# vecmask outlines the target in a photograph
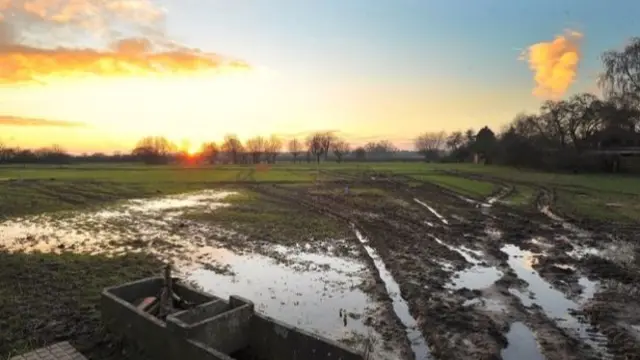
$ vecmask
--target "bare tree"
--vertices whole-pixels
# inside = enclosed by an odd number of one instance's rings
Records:
[[[265,152],[266,148],[266,140],[261,136],[257,136],[246,140],[245,145],[246,151],[251,155],[253,163],[259,163],[261,155]]]
[[[342,162],[343,157],[347,155],[350,151],[350,145],[345,140],[339,139],[337,139],[333,141],[332,148],[334,155],[336,156],[337,162]]]
[[[366,158],[366,152],[365,148],[361,146],[362,147],[357,147],[354,151],[354,153],[356,160],[360,161],[364,161]]]
[[[629,95],[633,97],[637,103],[640,101],[640,37],[635,37],[630,39],[629,43],[621,51],[613,50],[605,52],[602,56],[602,60],[604,68],[604,72],[600,75],[599,84],[606,96],[611,97],[617,95]]]
[[[139,158],[148,163],[165,163],[169,160],[169,156],[177,149],[176,145],[164,137],[158,136],[149,136],[141,139],[137,142],[136,146],[132,152],[132,155]]]
[[[215,163],[216,158],[219,152],[219,148],[215,142],[208,142],[201,145],[200,156],[205,159],[211,164]]]
[[[315,156],[317,163],[319,163],[321,157],[324,153],[324,145],[325,133],[316,133],[308,136],[306,140],[306,144],[309,152],[311,155]]]
[[[395,147],[391,141],[387,140],[383,140],[379,141],[366,143],[364,147],[367,153],[380,156],[389,155],[393,153],[398,151],[397,147]]]
[[[265,141],[265,152],[267,156],[267,161],[271,163],[275,163],[277,156],[282,148],[283,144],[282,140],[276,135],[272,135]]]
[[[244,147],[236,135],[230,134],[225,136],[223,143],[221,147],[222,152],[226,153],[230,156],[233,163],[237,164],[240,157],[244,151]]]
[[[439,152],[444,144],[446,135],[444,131],[438,132],[428,132],[424,133],[415,139],[414,142],[415,149],[424,156],[426,161],[431,160],[435,160],[437,157]]]
[[[460,147],[464,142],[464,136],[461,131],[455,131],[448,136],[446,140],[446,145],[449,150],[454,151],[458,150]]]
[[[332,144],[336,139],[335,133],[331,132],[323,132],[325,133],[321,133],[321,135],[320,140],[325,161],[326,161]]]
[[[304,147],[303,145],[298,139],[294,138],[288,142],[288,149],[294,159],[294,163],[295,163],[299,154],[304,151]]]

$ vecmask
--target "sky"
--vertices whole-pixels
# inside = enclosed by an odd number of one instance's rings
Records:
[[[277,134],[285,138],[302,137],[313,131],[334,130],[354,144],[387,138],[402,148],[411,148],[412,139],[424,131],[477,129],[487,125],[498,131],[520,111],[535,111],[543,100],[562,98],[581,91],[597,91],[596,77],[600,69],[600,54],[605,50],[621,48],[631,36],[640,36],[640,1],[552,0],[524,1],[486,0],[189,0],[0,0],[0,142],[34,148],[57,144],[74,153],[129,151],[142,136],[165,136],[184,148],[195,149],[204,141],[219,141],[227,134],[237,134],[242,140],[257,135]]]

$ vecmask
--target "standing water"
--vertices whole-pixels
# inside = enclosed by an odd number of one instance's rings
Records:
[[[398,283],[394,279],[381,258],[374,249],[370,246],[367,238],[363,236],[361,232],[353,226],[354,231],[358,239],[363,246],[379,272],[381,278],[384,283],[388,293],[392,300],[394,311],[405,327],[408,339],[410,340],[412,350],[415,356],[416,360],[423,360],[430,359],[430,352],[427,343],[419,329],[417,322],[410,313],[408,304],[402,297]]]

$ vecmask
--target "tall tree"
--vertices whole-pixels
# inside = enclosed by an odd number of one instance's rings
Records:
[[[439,152],[444,144],[446,135],[444,131],[438,132],[427,132],[417,137],[414,141],[414,146],[417,151],[425,157],[425,161],[429,161],[436,160],[438,156]]]
[[[453,152],[457,151],[463,144],[464,142],[464,136],[462,132],[460,131],[455,131],[448,136],[446,140],[446,145],[449,150]]]
[[[236,164],[240,161],[240,157],[244,152],[244,147],[235,134],[229,134],[225,136],[223,143],[221,147],[222,152],[226,153],[227,155],[231,157],[232,163]]]
[[[317,163],[319,163],[321,157],[324,153],[324,141],[325,133],[315,133],[308,136],[306,140],[306,143],[309,153],[313,155],[316,159]]]
[[[261,136],[257,136],[246,140],[245,145],[246,150],[251,156],[252,162],[256,164],[260,162],[261,155],[265,152],[266,148],[266,140]]]
[[[166,163],[169,159],[171,153],[177,150],[176,145],[164,137],[160,136],[151,136],[142,138],[138,141],[132,153],[132,155],[148,163]]]
[[[606,97],[618,96],[623,95],[632,97],[636,103],[640,102],[640,37],[633,37],[622,50],[611,50],[606,52],[602,55],[602,59],[604,70],[599,79],[599,84]]]
[[[346,156],[350,151],[350,144],[348,143],[344,140],[340,139],[335,139],[332,145],[332,149],[335,156],[336,156],[337,162],[342,162],[344,156]]]
[[[275,163],[277,155],[279,154],[282,148],[283,144],[282,139],[275,135],[271,135],[265,142],[265,152],[267,156],[267,161],[271,163]]]
[[[219,152],[219,148],[215,142],[206,142],[208,143],[203,143],[200,150],[200,155],[204,159],[205,159],[211,164],[215,163],[216,159],[217,156]]]
[[[304,148],[303,144],[298,139],[294,138],[295,139],[291,139],[288,143],[288,149],[294,159],[294,164],[297,160],[297,158],[300,153],[303,152]]]

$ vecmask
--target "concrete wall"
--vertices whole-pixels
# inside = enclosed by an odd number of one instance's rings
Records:
[[[244,305],[203,321],[195,326],[190,332],[190,338],[200,342],[225,354],[230,354],[245,348],[249,345],[251,321],[254,314],[253,305]]]
[[[176,284],[175,290],[183,299],[201,304],[194,308],[168,316],[166,322],[137,309],[131,302],[144,296],[157,295],[162,285],[162,278],[151,278],[104,290],[101,299],[101,307],[103,320],[108,329],[117,335],[122,336],[144,350],[145,354],[155,359],[180,360],[234,360],[228,355],[244,349],[260,358],[283,360],[363,360],[362,355],[353,352],[340,344],[301,330],[268,317],[255,313],[254,305],[251,301],[232,295],[228,302],[211,295],[190,289]]]
[[[152,278],[126,284],[122,286],[105,289],[101,296],[101,311],[103,322],[108,329],[117,336],[125,338],[135,346],[143,350],[145,354],[152,358],[158,359],[179,360],[183,359],[206,360],[234,360],[228,356],[216,350],[206,347],[204,344],[175,335],[167,329],[166,323],[155,317],[137,309],[131,302],[143,296],[157,295],[162,282],[161,278]],[[183,295],[190,296],[191,299],[211,299],[213,296],[186,288],[182,288]]]
[[[363,360],[363,356],[359,353],[354,352],[340,344],[286,324],[274,319],[258,314],[254,314],[252,318],[251,325],[250,344],[251,352],[266,359],[291,360]]]
[[[221,299],[217,299],[197,306],[191,309],[179,312],[169,316],[174,323],[181,323],[185,325],[191,325],[204,319],[212,317],[228,310],[230,307],[228,302]]]

